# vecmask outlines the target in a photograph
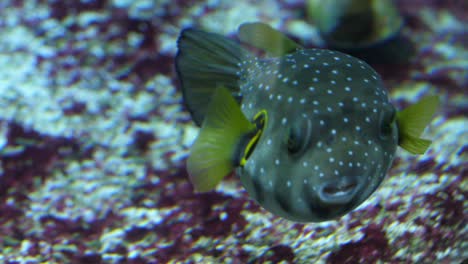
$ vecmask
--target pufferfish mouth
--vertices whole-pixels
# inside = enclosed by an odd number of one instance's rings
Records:
[[[334,180],[329,181],[324,183],[319,186],[318,193],[318,197],[322,203],[331,205],[335,205],[346,204],[352,201],[360,187],[359,183],[356,177],[341,177],[341,178]]]

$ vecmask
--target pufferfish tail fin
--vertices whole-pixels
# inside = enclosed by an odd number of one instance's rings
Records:
[[[430,123],[432,118],[439,106],[439,100],[438,96],[429,96],[425,97],[415,104],[408,107],[397,113],[397,121],[399,133],[399,146],[413,154],[424,154],[432,141],[420,138],[421,133],[423,132],[426,126]]]
[[[214,92],[217,87],[225,87],[229,89],[233,95],[238,95],[239,91],[238,80],[239,80],[240,64],[248,55],[247,51],[242,48],[238,43],[221,35],[191,28],[182,31],[177,41],[178,52],[175,59],[176,70],[181,83],[184,101],[196,124],[200,126],[204,118],[209,101]]]
[[[187,163],[187,169],[190,179],[194,186],[196,192],[205,192],[212,189],[239,164],[240,151],[244,142],[249,141],[256,133],[256,126],[247,120],[237,103],[226,88],[217,88],[214,93],[207,109],[207,113],[202,125],[200,132],[191,150]]]
[[[254,22],[252,23],[245,23],[240,26],[238,30],[238,36],[241,41],[245,43],[253,46],[262,50],[266,52],[270,55],[275,57],[285,55],[296,51],[304,48],[294,41],[289,38],[283,33],[273,28],[267,24],[259,22]]]

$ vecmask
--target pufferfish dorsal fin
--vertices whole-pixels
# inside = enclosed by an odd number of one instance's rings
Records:
[[[280,56],[295,52],[299,49],[303,49],[303,47],[294,41],[289,38],[281,32],[273,28],[267,24],[259,22],[255,22],[251,23],[245,23],[240,26],[238,30],[238,36],[241,41],[248,44],[265,51],[272,56]]]
[[[413,154],[424,154],[431,143],[431,141],[420,138],[421,133],[423,132],[426,126],[430,123],[432,118],[439,106],[439,100],[438,96],[426,96],[418,102],[397,113],[397,121],[399,132],[399,146]]]
[[[246,138],[256,134],[256,126],[248,121],[230,92],[226,88],[222,87],[216,89],[211,99],[199,134],[192,148],[187,163],[187,168],[191,182],[192,182],[196,192],[205,192],[212,189],[226,176],[233,170],[236,165],[239,144]]]
[[[230,90],[233,95],[241,96],[239,86],[239,72],[241,72],[241,62],[251,57],[249,52],[240,46],[240,44],[222,35],[192,28],[183,29],[177,42],[178,51],[175,60],[176,71],[181,84],[181,88],[184,99],[184,103],[191,114],[192,118],[197,125],[201,126],[204,118],[212,95],[217,87],[224,87]]]

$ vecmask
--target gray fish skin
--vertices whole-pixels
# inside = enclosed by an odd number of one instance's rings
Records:
[[[262,109],[267,111],[268,119],[262,135],[253,152],[244,166],[236,169],[243,185],[258,203],[270,211],[287,219],[300,222],[315,222],[334,219],[347,213],[358,206],[372,194],[383,180],[393,160],[398,142],[397,128],[393,121],[396,110],[389,101],[387,93],[378,74],[364,62],[348,55],[339,52],[319,49],[306,49],[279,58],[265,59],[252,58],[239,63],[240,92],[242,99],[241,109],[250,120]],[[294,144],[287,144],[292,135]]]

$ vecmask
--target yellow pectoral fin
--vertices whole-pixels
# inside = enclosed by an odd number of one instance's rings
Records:
[[[432,141],[419,138],[426,126],[430,123],[432,118],[439,106],[439,100],[438,96],[426,96],[414,105],[412,105],[397,113],[397,121],[399,133],[399,146],[413,154],[424,154]]]
[[[414,136],[408,135],[403,135],[402,139],[399,143],[400,147],[413,154],[424,154],[429,147],[432,141],[428,140],[419,138]]]
[[[397,118],[398,126],[402,133],[416,136],[420,136],[426,126],[430,123],[433,116],[437,110],[439,106],[439,100],[438,96],[429,96],[425,97],[415,104],[412,105],[397,113]]]
[[[187,162],[187,169],[191,180],[197,192],[205,192],[212,189],[226,176],[234,169],[234,162],[237,147],[241,138],[246,134],[251,133],[256,127],[246,119],[239,106],[228,90],[225,88],[217,88],[211,99],[210,103],[207,109],[207,113],[203,122],[199,135],[194,144]]]
[[[251,45],[265,51],[269,54],[273,56],[281,56],[290,53],[294,52],[299,49],[302,49],[302,46],[298,44],[294,41],[289,38],[281,32],[273,28],[267,24],[259,22],[252,23],[245,23],[240,26],[238,30],[238,35],[239,39],[243,42]]]

